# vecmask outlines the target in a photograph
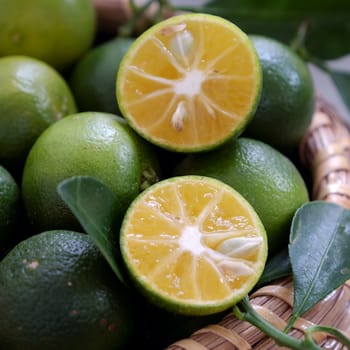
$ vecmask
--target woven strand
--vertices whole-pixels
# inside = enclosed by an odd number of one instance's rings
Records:
[[[262,317],[276,328],[280,330],[282,330],[287,326],[287,322],[285,321],[280,317],[272,311],[265,307],[259,305],[255,305],[254,308],[257,313]]]
[[[323,181],[327,182],[327,177],[332,175],[330,174],[338,173],[342,171],[349,173],[350,171],[350,165],[348,159],[345,155],[341,154],[337,154],[330,157],[325,161],[317,165],[317,171],[314,177],[315,185],[314,183],[314,188],[318,188],[322,183]]]
[[[335,184],[326,184],[319,188],[317,194],[318,194],[318,198],[322,200],[328,200],[328,196],[336,195],[337,196],[344,196],[343,200],[346,201],[344,200],[350,201],[350,185],[344,184],[339,184],[333,183]],[[334,200],[331,201],[334,202]]]
[[[336,144],[332,144],[330,145],[326,148],[320,151],[319,152],[314,158],[312,164],[313,166],[317,166],[317,164],[322,162],[327,161],[328,158],[336,154],[345,154],[347,157],[350,149],[350,139],[346,138],[347,139],[342,139],[337,142]]]
[[[314,323],[304,318],[298,318],[293,326],[294,328],[303,332],[305,332],[305,330],[311,326],[315,325]],[[324,341],[328,336],[328,334],[324,332],[316,332],[318,333],[313,333],[313,338],[315,342],[320,343]]]
[[[207,348],[206,347],[190,338],[186,339],[183,339],[176,342],[168,349],[174,349],[193,350],[207,350]]]
[[[265,286],[261,288],[252,294],[253,298],[257,296],[272,296],[277,297],[282,300],[290,306],[294,305],[293,304],[293,294],[291,290],[285,287],[278,285],[272,285],[268,286]]]
[[[224,327],[220,325],[209,325],[195,332],[194,334],[199,334],[205,332],[210,332],[214,334],[219,337],[223,338],[229,342],[234,346],[238,347],[238,349],[243,350],[248,350],[252,349],[249,343],[243,338],[234,331],[231,331]]]

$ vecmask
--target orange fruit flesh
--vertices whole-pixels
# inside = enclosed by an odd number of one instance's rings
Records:
[[[215,180],[196,177],[184,177],[174,181],[164,181],[155,186],[132,205],[122,229],[122,248],[127,262],[132,270],[131,274],[140,276],[141,282],[165,297],[177,301],[196,304],[217,303],[232,301],[238,296],[242,297],[257,279],[262,270],[266,257],[266,237],[260,221],[244,199],[233,190]]]
[[[221,142],[231,136],[235,130],[240,130],[255,109],[256,101],[260,91],[260,67],[254,50],[244,33],[233,24],[209,15],[194,14],[175,17],[156,25],[138,39],[125,58],[118,76],[118,100],[125,117],[148,139],[166,147],[183,150],[209,147]]]

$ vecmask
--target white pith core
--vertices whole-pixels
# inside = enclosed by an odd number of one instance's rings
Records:
[[[155,215],[159,216],[168,221],[171,227],[180,225],[178,236],[166,231],[162,232],[159,236],[155,235],[148,236],[140,232],[132,234],[133,238],[144,245],[145,251],[150,246],[160,244],[168,244],[172,247],[167,256],[161,259],[157,259],[157,263],[152,271],[150,271],[147,278],[150,280],[154,280],[171,266],[181,259],[184,254],[192,256],[192,267],[194,275],[197,268],[196,261],[202,259],[212,266],[222,283],[229,289],[229,283],[235,279],[244,276],[254,275],[256,261],[246,258],[261,251],[264,242],[262,237],[256,235],[256,229],[246,222],[245,217],[235,217],[228,219],[223,219],[221,215],[215,215],[216,207],[223,195],[221,191],[209,194],[212,198],[196,218],[189,218],[177,188],[175,191],[181,214],[175,217],[169,216],[169,213],[163,211],[160,204],[154,199],[146,202],[146,205],[154,211]],[[208,221],[208,216],[210,222],[217,227],[217,231],[211,232],[200,231],[204,221]],[[141,260],[137,260],[137,264],[141,264]],[[215,244],[209,244],[209,242],[218,242]]]
[[[201,89],[202,83],[205,79],[205,77],[202,71],[195,69],[191,70],[193,71],[188,71],[185,75],[182,80],[177,80],[179,81],[174,82],[174,92],[178,95],[185,95],[189,98],[193,98],[195,96],[200,94],[201,93]]]
[[[196,226],[185,226],[185,227],[179,240],[179,244],[180,248],[181,249],[189,251],[194,255],[198,256],[202,254],[206,249],[204,245],[201,242],[201,234]]]

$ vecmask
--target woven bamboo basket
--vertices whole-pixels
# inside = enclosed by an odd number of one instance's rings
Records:
[[[318,97],[312,122],[300,145],[300,161],[309,170],[312,181],[311,199],[323,200],[336,203],[345,208],[350,208],[350,133],[348,128],[334,108],[322,98]],[[230,312],[218,323],[205,326],[192,334],[189,338],[179,340],[167,347],[167,350],[254,350],[281,349],[274,341],[249,323],[239,320]],[[350,337],[350,280],[349,280],[310,310],[297,321],[289,334],[296,338],[301,338],[304,334],[305,329],[311,325],[316,324],[335,327],[342,331],[346,336]],[[292,313],[293,301],[293,280],[289,277],[258,289],[250,297],[250,302],[258,313],[277,328],[284,329]],[[347,349],[329,334],[320,332],[314,335],[315,340],[323,349],[344,350]]]

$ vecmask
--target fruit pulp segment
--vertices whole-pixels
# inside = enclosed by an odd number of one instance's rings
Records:
[[[146,283],[162,293],[180,300],[208,302],[228,298],[247,284],[255,277],[257,268],[261,263],[264,249],[263,240],[254,218],[250,213],[246,205],[233,195],[231,191],[212,186],[205,182],[201,184],[190,182],[184,182],[175,184],[170,181],[167,185],[160,186],[133,205],[132,218],[128,221],[126,238],[128,255],[133,267]]]
[[[159,28],[143,41],[129,59],[123,79],[124,84],[120,89],[128,116],[137,127],[152,138],[161,142],[183,147],[188,147],[194,144],[198,145],[216,143],[218,139],[225,139],[244,121],[251,111],[258,90],[259,70],[256,58],[251,47],[243,36],[239,29],[235,30],[229,25],[217,20],[203,20],[199,19],[180,20]]]

